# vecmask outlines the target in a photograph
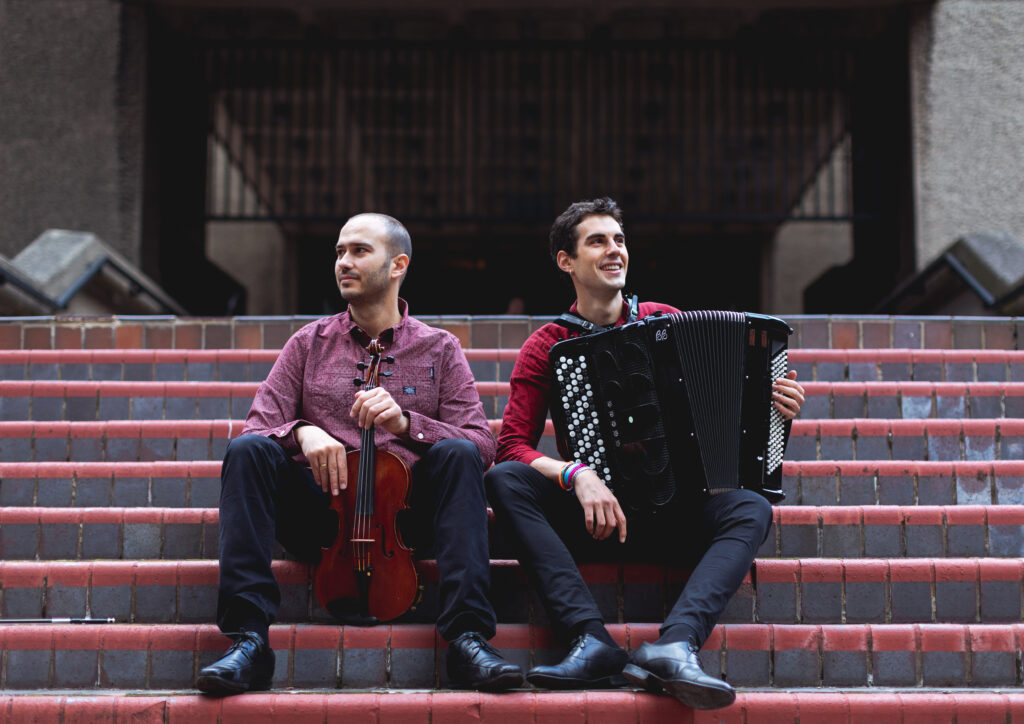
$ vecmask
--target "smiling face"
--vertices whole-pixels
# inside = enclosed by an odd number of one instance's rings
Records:
[[[625,285],[628,262],[628,254],[621,225],[613,217],[606,215],[591,215],[583,218],[576,228],[576,243],[575,256],[560,250],[557,259],[559,268],[569,274],[576,288],[578,297],[589,296],[604,298],[620,293]]]
[[[387,234],[383,222],[371,215],[363,215],[351,218],[341,230],[336,247],[335,277],[342,297],[349,302],[365,302],[377,300],[389,292],[392,284],[399,282],[409,258],[403,254],[392,257],[387,241]]]

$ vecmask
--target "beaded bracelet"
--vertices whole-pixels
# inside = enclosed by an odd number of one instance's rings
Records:
[[[574,480],[577,475],[584,470],[590,470],[589,466],[576,461],[571,461],[562,468],[559,477],[559,485],[567,492],[573,490],[574,486]]]

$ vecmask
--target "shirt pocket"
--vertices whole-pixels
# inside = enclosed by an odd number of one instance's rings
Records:
[[[403,410],[414,411],[434,419],[438,418],[438,383],[435,366],[428,365],[400,364],[395,365],[392,376],[380,379],[382,384]]]

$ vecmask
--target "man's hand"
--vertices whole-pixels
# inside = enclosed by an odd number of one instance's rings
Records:
[[[626,518],[615,496],[593,470],[587,469],[575,475],[574,486],[576,496],[583,509],[587,531],[591,533],[596,540],[604,540],[618,527],[620,544],[626,540],[627,531]]]
[[[329,493],[335,496],[339,495],[341,490],[347,488],[347,460],[345,447],[319,427],[311,425],[303,425],[294,429],[295,437],[309,463],[315,480],[325,493]]]
[[[360,428],[367,429],[376,424],[396,435],[403,435],[408,431],[410,423],[409,418],[404,415],[401,408],[384,387],[376,387],[371,390],[361,390],[355,394],[355,402],[350,412],[350,417],[357,419],[357,423]]]
[[[774,381],[772,397],[775,406],[785,419],[792,420],[797,416],[804,401],[804,388],[795,381],[797,376],[796,370],[790,370],[787,375]]]

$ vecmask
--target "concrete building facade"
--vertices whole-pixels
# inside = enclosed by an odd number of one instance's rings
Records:
[[[209,82],[220,58],[244,52],[324,46],[328,65],[351,48],[397,57],[440,33],[459,42],[493,42],[523,53],[576,42],[584,54],[609,42],[624,53],[618,93],[637,87],[647,94],[638,109],[661,118],[653,131],[622,121],[630,157],[612,164],[608,184],[565,181],[563,194],[529,196],[554,172],[525,170],[502,218],[481,213],[447,223],[443,213],[410,214],[424,282],[411,277],[410,297],[435,291],[438,276],[466,289],[429,312],[500,313],[507,298],[524,294],[504,281],[513,265],[536,267],[525,288],[545,288],[553,279],[543,252],[547,223],[568,202],[602,187],[627,198],[626,211],[640,209],[629,228],[638,284],[658,290],[667,269],[703,268],[692,276],[696,297],[722,290],[721,298],[770,312],[866,311],[900,279],[924,267],[960,234],[976,231],[1024,232],[1024,42],[1024,0],[938,0],[934,2],[738,0],[727,7],[651,0],[646,3],[478,3],[471,0],[429,9],[398,0],[372,6],[353,0],[0,0],[0,254],[13,256],[48,227],[93,231],[195,313],[321,313],[311,288],[331,281],[300,275],[327,262],[338,220],[361,203],[388,211],[381,163],[356,179],[367,186],[363,197],[347,204],[320,192],[331,213],[258,213],[293,202],[287,193],[265,194],[259,175],[281,182],[281,167],[251,164],[254,144],[231,145],[263,129],[234,120],[218,138],[216,98],[228,98],[245,84],[218,91]],[[759,58],[771,58],[774,34],[790,46],[824,44],[814,34],[841,28],[858,73],[841,103],[847,135],[797,133],[791,138],[830,138],[815,158],[758,120],[777,112],[808,128],[807,113],[831,119],[834,90],[795,101],[757,85]],[[664,156],[678,154],[681,196],[689,198],[705,187],[726,189],[726,204],[772,186],[776,160],[809,155],[781,213],[762,214],[756,201],[734,214],[690,208],[667,192],[661,207],[630,191],[664,183],[643,175]],[[684,171],[701,148],[675,147],[670,126],[689,127],[678,109],[699,108],[708,129],[693,137],[742,158],[766,157],[760,167],[712,153],[709,174],[687,187]],[[722,69],[682,91],[678,104],[657,105],[657,73],[671,65],[674,79],[699,75],[705,61]],[[447,164],[444,148],[465,129],[409,140],[409,153],[431,154]],[[545,124],[549,109],[525,93],[518,102],[522,113],[500,127],[528,126],[533,108]],[[373,146],[332,148],[352,168],[368,168]],[[574,136],[570,128],[557,139],[580,146],[573,156],[619,152]],[[213,215],[219,197],[253,198],[245,213]],[[315,132],[276,151],[299,156],[321,137]],[[272,94],[260,111],[272,120],[289,112]],[[822,193],[839,199],[821,213],[808,210]],[[538,296],[530,313],[549,312],[558,299]],[[381,111],[389,115],[415,101],[412,91]],[[647,43],[670,59],[660,65],[642,56]],[[342,95],[331,111],[360,119],[342,106],[362,97]],[[700,279],[742,257],[735,273]],[[747,66],[745,49],[762,43],[766,51]],[[315,195],[319,169],[309,164],[310,193]],[[446,199],[420,196],[418,203],[443,207]],[[414,191],[431,185],[428,168]],[[391,67],[366,60],[366,72]],[[447,86],[433,87],[442,104]],[[540,77],[540,98],[551,90]],[[509,224],[517,213],[530,223]],[[387,88],[386,73],[372,82]],[[716,82],[735,90],[722,96]]]

